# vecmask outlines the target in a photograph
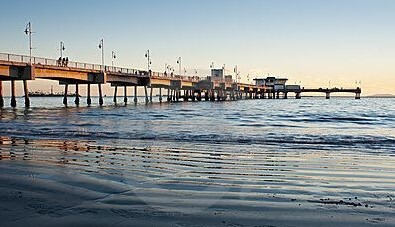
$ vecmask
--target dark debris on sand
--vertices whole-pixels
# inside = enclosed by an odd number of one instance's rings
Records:
[[[362,207],[363,205],[363,204],[357,201],[358,202],[355,202],[351,201],[351,198],[347,199],[350,201],[341,200],[337,201],[338,200],[332,200],[328,198],[327,199],[313,200],[308,200],[308,202],[315,203],[325,204],[336,205],[342,205],[358,207]],[[369,207],[368,203],[363,206],[368,207]],[[357,199],[357,197],[354,198]]]

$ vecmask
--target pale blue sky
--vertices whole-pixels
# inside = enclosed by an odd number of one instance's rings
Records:
[[[269,73],[287,76],[293,81],[299,81],[308,86],[328,85],[329,79],[333,85],[344,86],[354,86],[356,80],[361,80],[365,89],[371,93],[383,86],[386,93],[394,93],[395,81],[395,1],[391,0],[202,0],[188,0],[100,1],[78,1],[74,0],[60,1],[1,1],[0,14],[0,52],[24,54],[28,54],[28,40],[23,31],[27,22],[31,21],[35,32],[34,37],[34,55],[55,58],[59,57],[59,42],[64,40],[66,47],[65,55],[72,60],[96,63],[100,63],[100,52],[97,46],[100,39],[105,38],[106,63],[111,65],[111,50],[117,51],[116,65],[125,67],[146,68],[144,54],[146,49],[150,48],[154,70],[163,71],[165,62],[176,67],[177,56],[182,56],[184,66],[189,69],[197,68],[207,70],[212,60],[218,67],[225,63],[230,72],[237,63],[245,79],[247,74],[251,74],[251,78]]]

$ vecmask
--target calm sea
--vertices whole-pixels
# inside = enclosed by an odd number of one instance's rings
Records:
[[[342,214],[349,213],[363,224],[393,224],[395,212],[395,99],[373,99],[333,98],[329,100],[322,98],[312,98],[280,100],[246,100],[234,102],[188,102],[143,104],[113,105],[110,97],[105,100],[107,106],[75,107],[71,99],[69,108],[62,107],[62,98],[32,98],[33,107],[28,110],[5,108],[0,110],[0,165],[3,177],[16,169],[20,178],[25,175],[71,188],[78,187],[90,192],[109,194],[105,199],[95,200],[88,196],[77,198],[82,201],[109,206],[115,206],[122,211],[141,204],[162,212],[190,215],[211,210],[219,215],[229,209],[240,212],[258,211],[266,207],[320,210]],[[96,206],[78,207],[73,212],[88,208],[94,210]],[[116,198],[110,196],[120,192],[125,194]],[[23,99],[18,99],[18,105],[23,106]],[[62,216],[64,210],[58,209]]]

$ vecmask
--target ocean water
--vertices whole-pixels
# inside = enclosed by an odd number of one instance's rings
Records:
[[[71,100],[68,108],[62,106],[62,98],[38,98],[32,97],[32,108],[0,109],[0,180],[6,183],[2,186],[8,195],[27,195],[18,200],[24,208],[20,211],[2,209],[0,213],[9,215],[24,211],[32,214],[20,219],[5,219],[6,223],[20,224],[27,220],[45,224],[46,218],[89,217],[86,222],[102,216],[119,217],[117,224],[125,224],[129,220],[184,221],[176,223],[180,226],[191,224],[188,218],[208,217],[213,223],[250,226],[248,221],[263,221],[276,225],[308,226],[315,226],[318,219],[329,226],[337,222],[349,225],[395,225],[395,99],[371,99],[333,98],[329,100],[322,98],[313,98],[278,100],[245,100],[233,102],[188,102],[143,104],[113,105],[110,98],[105,99],[106,106],[74,107]],[[28,205],[30,200],[37,197],[41,199],[33,208]],[[24,103],[20,98],[19,105]]]

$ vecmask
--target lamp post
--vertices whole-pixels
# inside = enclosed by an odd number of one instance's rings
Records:
[[[102,53],[102,73],[105,74],[104,57],[104,41],[105,40],[101,39],[98,46]],[[98,83],[99,99],[99,105],[102,106],[104,102],[103,101],[101,85],[102,84]]]
[[[238,66],[236,65],[234,69],[235,76],[236,82],[237,84],[238,80]]]
[[[150,55],[150,51],[149,48],[146,52],[145,56],[147,59],[147,69],[149,73],[151,68],[152,67],[150,67],[152,63],[151,60]]]
[[[182,60],[180,56],[177,61],[177,63],[179,66],[179,76],[181,76],[181,75],[182,61],[181,63]]]
[[[114,68],[114,61],[116,58],[116,52],[112,51],[111,56],[112,54],[112,68]]]
[[[32,64],[32,48],[33,50],[32,45],[32,26],[30,21],[26,26],[25,31],[24,31],[26,35],[29,35],[29,64]]]
[[[60,55],[61,59],[63,56],[63,52],[65,49],[64,41],[63,43],[61,40],[60,45]]]
[[[102,56],[102,71],[104,71],[104,41],[105,40],[101,39],[98,46],[99,48],[100,50],[101,48]]]

